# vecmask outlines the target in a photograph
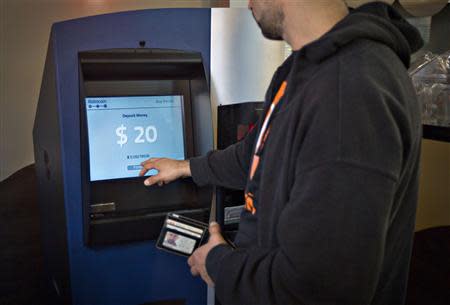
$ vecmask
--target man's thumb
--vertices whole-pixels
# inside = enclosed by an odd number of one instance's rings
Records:
[[[221,232],[221,230],[220,225],[216,222],[211,222],[209,225],[209,231],[210,235],[216,234],[220,234]]]

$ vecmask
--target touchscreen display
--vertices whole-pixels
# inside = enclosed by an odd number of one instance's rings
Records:
[[[184,131],[183,118],[183,96],[133,96],[111,97],[89,97],[85,99],[87,119],[88,141],[90,165],[90,180],[95,181],[136,177],[141,169],[140,163],[150,158],[157,157],[164,157],[181,160],[185,159]],[[151,170],[146,175],[154,175],[157,171]]]

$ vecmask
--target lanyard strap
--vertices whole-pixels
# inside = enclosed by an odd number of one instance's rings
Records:
[[[264,143],[267,138],[269,129],[270,131],[269,125],[273,114],[276,108],[279,104],[281,100],[285,93],[287,86],[287,82],[283,81],[276,95],[269,108],[268,112],[267,112],[259,134],[257,142],[255,148],[255,150],[250,169],[250,180],[252,180],[257,168],[259,164],[259,156]]]

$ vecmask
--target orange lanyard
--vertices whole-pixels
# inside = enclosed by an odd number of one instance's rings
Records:
[[[255,148],[255,150],[251,165],[250,180],[252,180],[257,168],[259,164],[259,157],[258,155],[268,135],[268,131],[270,130],[269,125],[272,116],[275,110],[285,93],[287,85],[287,81],[283,81],[276,95],[269,108],[268,112],[267,112],[259,134]]]
[[[266,134],[269,123],[274,111],[282,98],[284,96],[287,85],[287,81],[283,81],[274,99],[271,104],[269,109],[264,120],[257,142],[255,149],[255,154],[257,154],[259,150],[264,139],[267,137]]]
[[[250,171],[250,181],[252,180],[257,169],[259,165],[260,158],[259,154],[260,154],[268,135],[270,131],[270,126],[269,128],[271,118],[275,110],[285,93],[287,85],[287,83],[285,80],[281,85],[274,99],[271,104],[269,109],[266,115],[258,137],[257,143],[255,147],[255,152],[252,159]],[[245,195],[245,209],[254,215],[256,213],[256,209],[254,203],[254,194],[250,192],[246,188]]]

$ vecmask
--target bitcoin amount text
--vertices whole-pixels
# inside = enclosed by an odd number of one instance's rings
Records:
[[[157,141],[158,135],[157,130],[155,126],[149,126],[145,127],[141,126],[136,126],[133,128],[135,137],[134,139],[134,143],[139,144],[149,143],[153,143]],[[116,142],[121,148],[128,143],[127,127],[122,124],[116,128],[116,134],[119,138]]]

